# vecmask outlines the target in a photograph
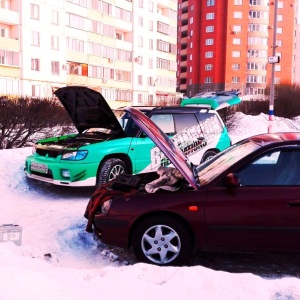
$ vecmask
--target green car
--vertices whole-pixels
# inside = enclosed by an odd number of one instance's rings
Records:
[[[126,112],[121,108],[113,111],[109,106],[101,94],[89,88],[77,86],[71,86],[58,89],[55,94],[69,114],[79,132],[72,134],[40,140],[35,144],[32,155],[26,157],[25,168],[26,175],[30,178],[58,185],[75,187],[88,186],[98,186],[111,180],[121,173],[134,174],[156,171],[161,166],[168,166],[170,162],[148,137],[138,128]],[[227,131],[217,111],[207,108],[187,106],[187,107],[173,106],[175,107],[137,107],[164,131],[181,148],[192,163],[199,164],[231,145],[231,141]]]

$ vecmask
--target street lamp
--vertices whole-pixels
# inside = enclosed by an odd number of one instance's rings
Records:
[[[270,93],[269,114],[269,121],[268,132],[271,133],[273,132],[274,110],[274,100],[275,80],[275,64],[279,62],[279,57],[276,56],[276,49],[277,45],[276,44],[277,24],[277,16],[278,4],[278,0],[274,0],[274,17],[273,36],[272,55],[269,59],[269,63],[273,64],[272,65],[271,78]]]

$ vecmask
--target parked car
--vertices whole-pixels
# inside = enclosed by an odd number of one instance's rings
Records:
[[[121,173],[135,174],[155,171],[161,165],[167,166],[169,162],[160,151],[155,151],[155,145],[135,124],[123,107],[112,111],[101,94],[86,87],[70,86],[58,89],[55,93],[69,114],[79,133],[72,134],[39,140],[33,148],[33,154],[26,158],[25,171],[28,177],[57,185],[72,186],[96,186],[106,183]],[[176,142],[193,163],[197,164],[210,158],[214,155],[230,146],[231,141],[226,128],[217,111],[201,107],[138,107],[145,114]]]
[[[161,189],[158,184],[162,175],[150,179],[149,174],[143,189],[141,183],[135,193],[114,196],[114,189],[101,201],[95,201],[97,194],[93,194],[84,215],[91,222],[95,234],[106,244],[126,248],[132,248],[138,261],[160,265],[181,265],[186,263],[193,250],[210,251],[269,252],[300,252],[300,133],[277,133],[263,134],[247,138],[233,145],[210,160],[197,166],[191,164],[180,149],[146,116],[133,108],[124,109],[145,133],[151,138],[170,160],[183,177],[174,184],[175,189],[165,189],[167,181],[161,181]],[[156,187],[155,191],[149,190],[149,186]],[[142,175],[134,175],[133,180],[137,177]]]

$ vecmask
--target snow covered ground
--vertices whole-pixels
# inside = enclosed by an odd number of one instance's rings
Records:
[[[19,247],[10,241],[0,243],[0,300],[57,300],[102,298],[109,299],[180,299],[223,299],[262,300],[266,299],[283,300],[300,300],[300,279],[294,277],[274,278],[265,278],[249,273],[233,273],[213,270],[199,265],[187,267],[161,267],[139,263],[127,264],[117,259],[116,255],[109,251],[84,230],[86,223],[83,214],[93,189],[83,189],[56,187],[27,180],[23,171],[25,157],[31,153],[31,148],[0,150],[0,224],[16,224],[22,227],[22,243]],[[268,116],[263,114],[256,116],[249,116],[236,112],[234,125],[229,132],[234,142],[250,135],[267,132],[268,124]],[[300,131],[300,118],[293,121],[276,117],[272,131]]]

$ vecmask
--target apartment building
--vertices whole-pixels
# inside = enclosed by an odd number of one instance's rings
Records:
[[[172,104],[176,102],[176,80],[177,0],[117,0],[0,0],[0,94],[13,94],[37,97],[52,97],[55,90],[60,87],[68,85],[80,85],[92,88],[102,93],[112,107],[117,107],[123,105],[153,105]]]
[[[270,63],[270,57],[279,56],[279,61],[274,64],[274,80],[275,84],[286,82],[293,83],[295,79],[297,8],[297,0],[278,0],[275,6],[275,1],[267,0],[233,0],[229,1],[207,0],[200,1],[196,0],[178,0],[178,49],[177,62],[178,66],[177,77],[177,90],[190,97],[200,92],[206,92],[218,90],[240,90],[244,99],[263,98],[266,87],[271,83],[273,63]],[[276,28],[276,42],[272,39]],[[275,46],[275,56],[273,51]]]

